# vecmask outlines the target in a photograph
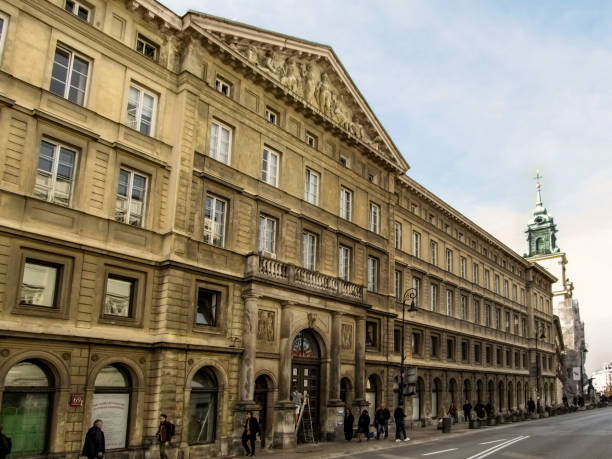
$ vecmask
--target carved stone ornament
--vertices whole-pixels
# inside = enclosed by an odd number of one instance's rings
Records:
[[[62,354],[62,359],[66,361],[70,359],[71,355],[69,352],[65,352],[63,353]]]
[[[95,362],[96,361],[99,359],[99,355],[97,354],[92,354],[91,356],[91,360]]]
[[[0,355],[3,357],[8,357],[10,353],[10,350],[8,349],[3,349],[0,351]]]
[[[188,359],[187,363],[189,363],[187,364],[191,366],[192,364],[193,366],[194,360],[190,358],[191,359]]]
[[[353,328],[352,324],[342,324],[341,329],[341,344],[342,350],[351,350],[353,346]]]
[[[275,320],[275,311],[261,310],[261,308],[258,312],[258,320],[257,339],[261,341],[270,342],[274,342]]]
[[[317,315],[314,313],[308,313],[307,318],[308,316],[308,327],[311,329],[313,329],[317,320]]]

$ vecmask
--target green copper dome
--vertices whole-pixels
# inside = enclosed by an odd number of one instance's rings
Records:
[[[527,257],[556,253],[560,253],[556,238],[557,228],[552,215],[548,214],[547,210],[542,204],[540,179],[541,177],[538,170],[536,177],[537,183],[536,188],[537,192],[536,197],[536,206],[528,222],[526,232],[527,236],[528,250]]]

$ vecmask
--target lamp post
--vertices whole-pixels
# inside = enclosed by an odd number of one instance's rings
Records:
[[[400,380],[400,385],[399,389],[400,393],[400,403],[404,395],[404,375],[405,371],[404,367],[405,359],[405,320],[406,302],[410,299],[410,305],[409,312],[416,312],[418,308],[415,303],[416,298],[418,293],[416,288],[410,288],[405,291],[403,296],[402,303],[402,330],[401,353]]]
[[[541,363],[538,352],[538,340],[542,340],[546,338],[544,324],[540,324],[536,323],[535,337],[536,347],[536,379],[537,399],[540,400],[541,396],[540,373],[540,367]]]
[[[584,400],[584,383],[583,368],[584,362],[583,364],[584,354],[589,351],[588,350],[585,345],[584,341],[581,342],[580,355],[580,393]]]

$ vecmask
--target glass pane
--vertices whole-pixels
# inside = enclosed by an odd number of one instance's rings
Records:
[[[89,19],[89,11],[81,6],[78,7],[77,15],[82,19],[86,21]]]
[[[211,126],[210,148],[210,156],[214,158],[217,158],[217,151],[218,133],[219,127],[216,123],[212,123]]]
[[[130,175],[131,174],[127,171],[122,169],[120,171],[118,185],[118,192],[117,190],[118,195],[122,196],[127,197],[127,191],[129,183]]]
[[[125,222],[127,213],[127,199],[121,197],[117,197],[116,202],[115,219],[116,221]]]
[[[298,334],[294,340],[292,347],[292,353],[293,357],[306,358],[319,358],[318,346],[313,336],[307,332],[302,331]]]
[[[20,300],[22,303],[47,307],[55,307],[55,298],[58,275],[58,267],[44,265],[31,262],[26,262],[24,269],[23,278],[20,294]]]
[[[72,13],[74,10],[74,5],[75,7],[74,1],[70,0],[66,0],[65,7],[66,10]]]
[[[95,381],[95,387],[118,387],[125,388],[129,387],[129,383],[124,374],[117,368],[113,366],[107,366],[102,369],[98,374]]]
[[[73,170],[74,166],[75,152],[62,147],[60,151],[59,161],[58,166],[57,172],[57,176],[66,179],[72,179]]]
[[[51,186],[51,177],[48,173],[43,173],[39,171],[37,174],[35,183],[34,192],[34,196],[40,199],[48,200]]]
[[[145,190],[146,182],[146,178],[140,175],[134,174],[132,190],[132,200],[144,201]]]
[[[127,125],[132,128],[136,129],[138,127],[137,122],[137,114],[140,96],[140,91],[134,87],[130,87],[129,91],[127,113]]]
[[[30,362],[21,362],[12,367],[9,371],[5,379],[4,387],[47,387],[51,386],[48,376],[40,366]]]
[[[217,306],[219,293],[203,289],[199,289],[198,292],[197,304],[196,323],[198,324],[216,326],[216,318]]]
[[[220,147],[219,156],[219,160],[227,164],[229,160],[229,144],[230,132],[228,129],[222,128],[221,131]]]
[[[68,72],[70,57],[70,53],[58,48],[56,50],[52,72],[50,91],[60,96],[64,97],[66,85],[68,77]]]
[[[91,425],[95,419],[101,419],[104,424],[103,428],[105,435],[105,444],[106,450],[125,448],[126,444],[130,395],[129,393],[95,393],[93,398],[92,415],[89,425]]]
[[[53,144],[43,141],[41,144],[41,148],[39,154],[38,169],[48,172],[52,172],[55,148]]]
[[[215,376],[208,369],[202,369],[197,372],[192,381],[191,385],[192,389],[208,389],[217,390],[217,384]]]
[[[189,416],[188,427],[189,425],[189,432],[188,434],[190,443],[206,443],[214,441],[215,426],[217,413],[216,402],[216,394],[212,393],[204,393],[192,392],[190,397]]]
[[[133,290],[135,282],[132,280],[128,280],[109,277],[107,281],[104,313],[108,315],[112,315],[124,317],[129,317],[130,313]]]
[[[46,450],[46,443],[50,410],[50,393],[12,393],[5,390],[2,400],[2,409],[0,413],[0,422],[3,426],[3,434],[12,439],[12,449],[11,456],[38,456]]]

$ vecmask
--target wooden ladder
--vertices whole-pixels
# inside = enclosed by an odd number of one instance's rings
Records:
[[[312,420],[312,415],[310,407],[309,398],[306,394],[305,401],[305,406],[303,409],[303,419],[302,417],[303,422],[304,436],[305,443],[311,443],[315,444],[316,442],[314,435]]]

